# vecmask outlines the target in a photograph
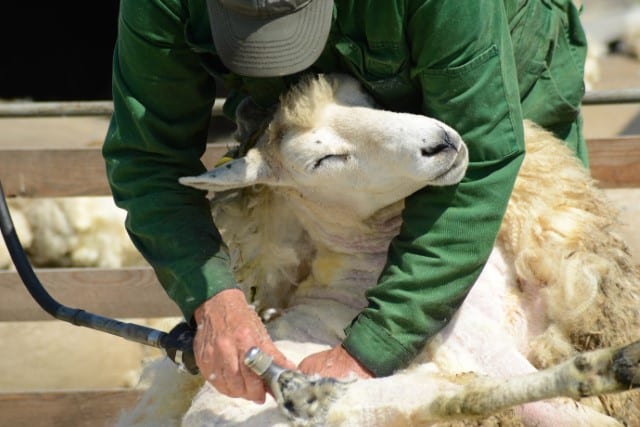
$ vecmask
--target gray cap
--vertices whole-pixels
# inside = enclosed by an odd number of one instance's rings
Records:
[[[331,19],[333,11],[333,0],[207,0],[213,38],[216,50],[222,61],[229,69],[237,74],[254,77],[268,77],[292,74],[305,69],[314,63],[323,51],[331,26]]]

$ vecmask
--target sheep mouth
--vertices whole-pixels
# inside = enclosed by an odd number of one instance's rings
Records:
[[[453,185],[459,183],[465,175],[468,163],[468,152],[465,145],[461,144],[457,149],[457,153],[450,167],[441,174],[436,176],[432,181],[431,185],[440,186],[444,186]]]

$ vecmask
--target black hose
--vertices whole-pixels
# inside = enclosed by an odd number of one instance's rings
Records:
[[[17,235],[15,229],[8,207],[3,189],[0,182],[0,226],[5,243],[15,267],[24,283],[33,285],[26,286],[28,291],[34,299],[46,312],[55,317],[61,306],[57,301],[50,296],[42,286],[31,267]]]
[[[25,286],[34,299],[44,310],[55,318],[75,325],[87,327],[112,334],[128,340],[166,350],[168,355],[177,363],[184,366],[187,370],[193,373],[197,372],[192,348],[193,332],[185,323],[177,326],[169,333],[139,325],[120,321],[62,305],[49,294],[37,277],[19,240],[10,214],[3,187],[0,181],[0,227],[5,243],[15,267]]]

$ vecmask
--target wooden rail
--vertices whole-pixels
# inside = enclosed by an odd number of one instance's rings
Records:
[[[88,196],[110,195],[110,192],[106,178],[105,165],[99,147],[66,147],[58,149],[54,147],[39,149],[26,149],[4,148],[0,147],[0,176],[6,196],[45,197]],[[228,146],[222,143],[210,144],[203,159],[204,165],[211,165],[227,151]]]
[[[110,389],[108,390],[97,390],[42,392],[0,393],[0,426],[12,427],[100,427],[114,425],[120,413],[133,405],[141,395],[141,391],[132,389]]]
[[[63,116],[110,116],[113,112],[113,102],[106,100],[101,101],[79,101],[57,102],[33,102],[29,101],[21,102],[10,102],[0,103],[0,118]],[[587,91],[582,101],[583,105],[622,104],[627,103],[640,103],[640,88],[625,88],[610,90],[597,90]],[[224,98],[216,98],[212,110],[212,115],[217,116],[222,115],[222,111],[225,100]]]
[[[141,318],[180,316],[180,312],[172,301],[166,296],[153,271],[150,267],[115,269],[77,268],[36,269],[36,274],[47,290],[54,298],[63,304],[112,318],[136,317]],[[19,276],[13,271],[0,271],[0,321],[27,321],[52,320],[51,316],[42,310],[28,293]]]
[[[36,102],[26,101],[24,102],[8,102],[0,103],[0,117],[5,118],[29,117],[72,116],[110,116],[114,110],[112,101],[80,101],[58,102]],[[217,116],[222,115],[222,109],[225,99],[223,98],[216,98],[212,110],[212,115]]]
[[[631,136],[627,137],[622,137],[587,140],[590,159],[590,169],[593,177],[599,181],[601,187],[606,188],[633,188],[640,187],[640,136]]]

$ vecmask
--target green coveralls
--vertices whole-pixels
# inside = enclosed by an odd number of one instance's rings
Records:
[[[470,164],[465,178],[458,186],[422,189],[407,199],[403,226],[389,248],[388,261],[377,286],[367,293],[368,307],[346,329],[345,348],[376,375],[387,375],[408,363],[428,340],[454,315],[485,264],[495,240],[524,152],[522,120],[527,117],[555,132],[587,163],[587,156],[581,132],[579,108],[583,92],[583,67],[587,44],[576,11],[570,0],[336,0],[333,28],[324,52],[310,72],[345,72],[357,77],[384,109],[426,114],[446,122],[460,133],[470,149]],[[227,264],[228,260],[202,192],[179,185],[178,177],[203,173],[201,161],[215,94],[214,74],[233,90],[226,109],[232,116],[236,98],[249,95],[260,105],[269,105],[300,76],[280,78],[245,78],[229,73],[215,54],[204,0],[122,0],[119,22],[119,34],[114,54],[113,91],[115,110],[103,149],[110,183],[117,204],[128,211],[126,225],[134,243],[154,268],[166,291],[189,320],[196,307],[219,291],[236,286]]]

